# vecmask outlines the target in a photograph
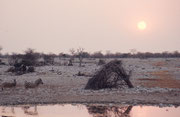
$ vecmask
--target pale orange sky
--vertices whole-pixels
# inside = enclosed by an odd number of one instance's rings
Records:
[[[180,39],[180,0],[0,0],[0,44],[3,48],[3,53],[10,52],[22,52],[28,48],[34,48],[36,51],[49,53],[50,52],[58,53],[63,52],[68,52],[70,48],[84,47],[86,51],[91,52],[101,50],[105,53],[108,49],[112,52],[128,52],[134,48],[142,52],[148,51],[153,52],[172,51],[176,50],[180,51],[180,45],[179,47]],[[137,29],[137,23],[142,20],[147,23],[147,29],[141,31]]]

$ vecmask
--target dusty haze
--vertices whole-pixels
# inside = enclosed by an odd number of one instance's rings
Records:
[[[146,52],[144,51],[156,52],[180,50],[179,42],[180,44],[180,0],[115,0],[0,0],[0,44],[3,48],[3,53],[10,52],[22,52],[28,48],[33,48],[40,52],[52,52],[56,53],[63,52],[67,52],[71,48],[83,47],[87,52],[93,52],[98,50],[116,52],[116,51],[123,52],[129,52],[130,49],[134,48],[139,51]],[[147,21],[147,29],[143,31],[137,30],[137,23],[142,20]]]

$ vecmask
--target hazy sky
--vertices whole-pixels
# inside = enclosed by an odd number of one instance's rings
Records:
[[[101,50],[105,53],[108,49],[112,52],[129,52],[129,50],[134,48],[142,52],[148,51],[153,52],[172,51],[176,50],[180,51],[180,0],[0,0],[0,44],[3,48],[3,53],[10,52],[22,52],[28,48],[34,48],[36,51],[49,53],[50,52],[58,53],[63,52],[68,52],[70,48],[84,47],[86,51],[91,52]],[[147,27],[144,31],[137,28],[137,23],[142,20],[147,23]]]

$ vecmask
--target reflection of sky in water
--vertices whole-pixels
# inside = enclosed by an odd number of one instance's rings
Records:
[[[143,107],[137,106],[133,106],[135,107],[129,106],[121,106],[123,105],[118,106],[114,106],[108,107],[110,106],[91,105],[86,106],[84,105],[72,105],[68,104],[66,105],[59,105],[31,106],[25,106],[9,107],[1,106],[0,109],[0,116],[5,116],[24,117],[33,117],[31,116],[38,117],[84,117],[101,117],[105,116],[110,117],[179,117],[180,111],[180,107],[177,108],[173,107],[166,107],[162,108],[150,106],[141,106]]]
[[[138,107],[133,107],[133,108],[131,112],[132,117],[180,117],[180,107],[177,108],[173,107],[167,107],[161,108],[157,107],[147,106],[143,107],[137,106]]]

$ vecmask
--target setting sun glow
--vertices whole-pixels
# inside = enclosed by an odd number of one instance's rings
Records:
[[[137,26],[139,30],[145,30],[147,26],[146,22],[145,21],[142,21],[138,22]]]

